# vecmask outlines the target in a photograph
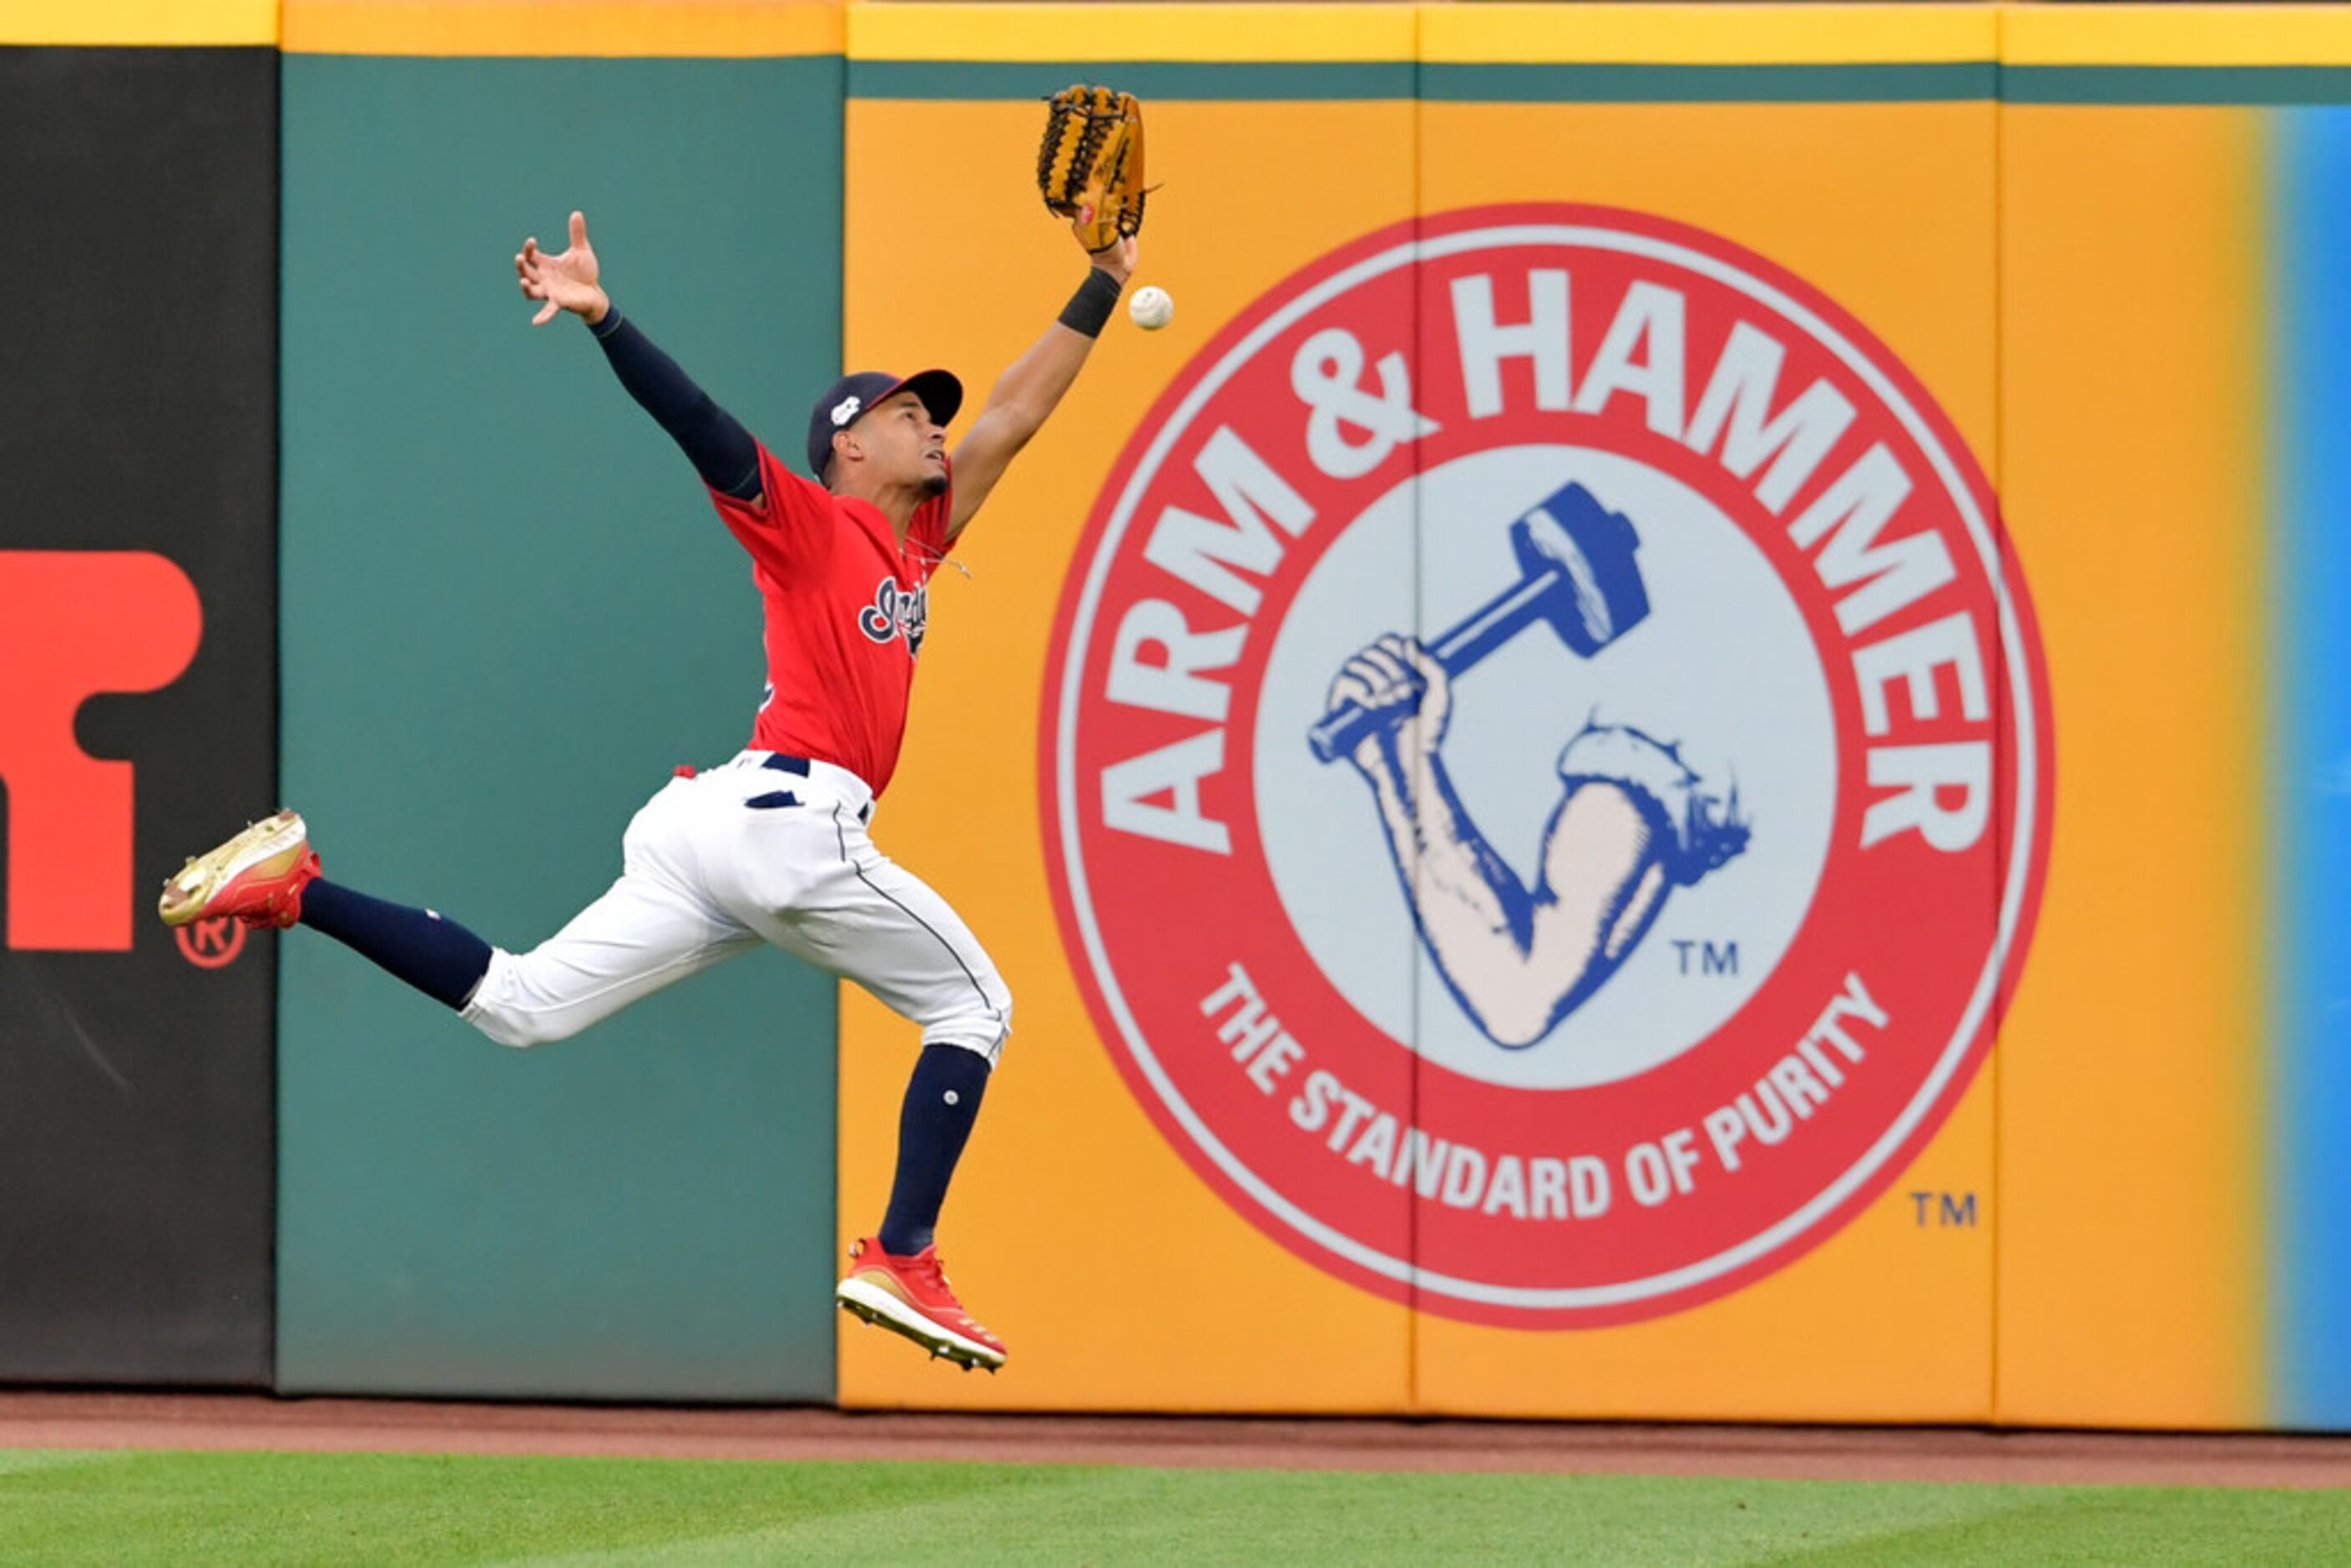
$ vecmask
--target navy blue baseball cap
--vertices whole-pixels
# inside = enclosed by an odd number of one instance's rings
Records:
[[[946,371],[933,368],[902,379],[879,371],[854,372],[840,379],[816,402],[810,418],[806,453],[811,475],[822,482],[832,454],[831,438],[835,432],[851,427],[862,415],[901,392],[911,391],[917,395],[935,423],[944,426],[950,423],[963,401],[963,389],[957,378]]]

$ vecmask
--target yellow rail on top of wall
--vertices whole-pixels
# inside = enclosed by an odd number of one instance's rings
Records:
[[[2326,66],[2351,64],[2351,5],[2095,5],[2012,4],[2000,5],[2002,62],[2020,66]]]
[[[978,0],[0,0],[0,45],[42,47],[283,46],[288,52],[438,56],[742,57],[841,54],[874,60],[1004,62],[1079,58],[1224,62],[1405,61],[1456,64],[1677,65],[1917,63],[1994,59],[2017,67],[2351,67],[2351,5],[1970,3],[1557,4],[1412,4],[1395,0],[1332,4],[989,4]]]
[[[1108,61],[1235,62],[1410,61],[1415,56],[1418,6],[1406,4],[1013,4],[891,3],[852,5],[848,20],[851,55],[860,58],[917,61],[1025,62],[1086,58]]]
[[[1472,64],[1787,64],[1923,63],[1994,59],[2001,6],[1985,4],[1500,5],[1431,5],[1420,8],[1420,59],[1430,62]]]
[[[845,36],[840,0],[284,0],[283,47],[289,53],[448,57],[754,57],[841,54]]]
[[[278,41],[279,0],[0,0],[0,45],[26,47],[171,47],[268,46]]]

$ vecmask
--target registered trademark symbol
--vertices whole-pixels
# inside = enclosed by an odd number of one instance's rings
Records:
[[[247,935],[242,923],[230,916],[196,921],[175,930],[175,941],[183,957],[200,968],[215,969],[229,965],[241,954]]]

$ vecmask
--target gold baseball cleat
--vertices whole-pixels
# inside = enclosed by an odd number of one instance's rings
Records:
[[[298,918],[301,889],[319,873],[319,861],[308,845],[304,820],[290,809],[256,822],[207,853],[192,859],[166,883],[159,902],[159,914],[166,925],[182,926],[201,919],[235,916],[255,925],[289,926]]]

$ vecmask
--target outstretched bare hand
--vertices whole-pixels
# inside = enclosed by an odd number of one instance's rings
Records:
[[[528,238],[514,259],[522,293],[528,298],[545,301],[531,321],[532,326],[543,325],[565,309],[580,315],[592,326],[602,319],[609,309],[609,298],[598,285],[599,265],[589,241],[584,214],[574,210],[569,219],[569,247],[559,255],[543,253],[536,237]]]

